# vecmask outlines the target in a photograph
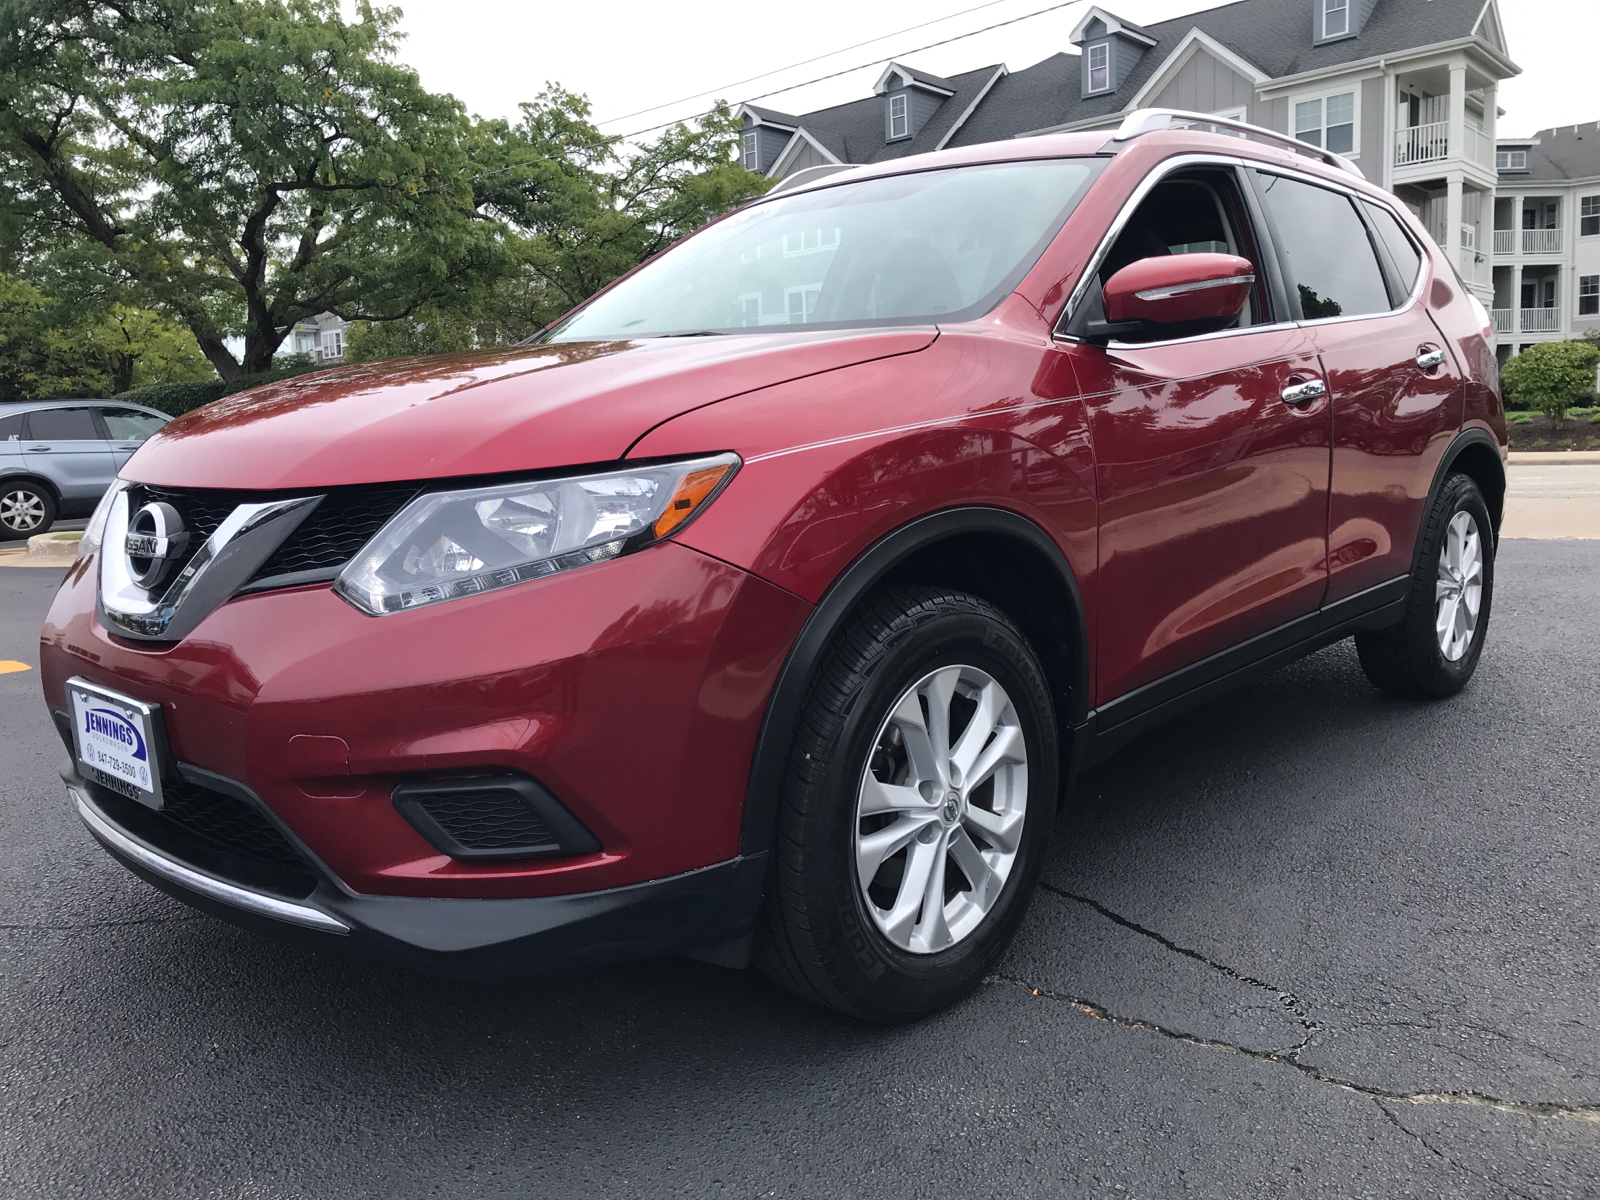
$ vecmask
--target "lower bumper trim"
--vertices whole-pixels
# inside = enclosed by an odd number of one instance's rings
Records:
[[[214,901],[232,906],[253,914],[327,933],[349,934],[349,926],[318,909],[249,890],[205,874],[160,854],[126,835],[102,818],[86,794],[68,784],[80,818],[96,838],[120,855],[137,863],[146,870],[176,885]]]

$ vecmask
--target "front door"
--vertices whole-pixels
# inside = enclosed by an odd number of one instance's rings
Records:
[[[1261,287],[1236,328],[1207,337],[1083,348],[1075,359],[1094,441],[1100,520],[1101,618],[1096,692],[1101,704],[1315,612],[1325,591],[1330,407],[1317,388],[1325,385],[1312,342],[1304,331],[1271,312],[1267,288]],[[1162,254],[1220,250],[1256,261],[1258,281],[1268,279],[1233,171],[1213,168],[1162,181],[1141,205],[1108,256],[1101,282],[1127,261]]]
[[[28,413],[21,445],[22,457],[26,468],[50,481],[61,495],[64,513],[93,506],[116,476],[113,456],[88,407],[64,407],[33,410]]]

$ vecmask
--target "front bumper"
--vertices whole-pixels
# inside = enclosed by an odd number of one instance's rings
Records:
[[[61,773],[80,819],[106,850],[129,869],[173,897],[225,920],[282,938],[345,948],[363,956],[454,978],[522,978],[659,955],[710,950],[710,957],[736,961],[758,910],[765,871],[765,856],[740,857],[670,877],[627,886],[569,895],[510,899],[455,899],[362,895],[349,891],[313,860],[318,882],[309,896],[291,900],[205,871],[124,827],[77,774],[68,768]]]

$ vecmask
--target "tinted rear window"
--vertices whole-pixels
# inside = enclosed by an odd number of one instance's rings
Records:
[[[1381,268],[1366,229],[1351,200],[1341,193],[1281,176],[1258,173],[1262,193],[1288,261],[1292,285],[1298,293],[1304,317],[1309,320],[1387,313],[1391,305]]]
[[[1380,237],[1399,272],[1404,291],[1407,295],[1415,285],[1422,263],[1421,252],[1403,228],[1399,220],[1387,208],[1367,202],[1366,208]]]
[[[0,417],[0,441],[21,437],[23,420],[22,414],[15,414],[10,416]]]

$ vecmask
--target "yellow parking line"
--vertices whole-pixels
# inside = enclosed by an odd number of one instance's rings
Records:
[[[31,669],[28,664],[14,660],[0,660],[0,674],[4,674],[27,671]]]

